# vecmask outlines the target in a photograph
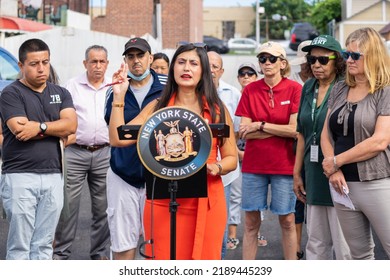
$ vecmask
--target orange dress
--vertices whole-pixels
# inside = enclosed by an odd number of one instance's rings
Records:
[[[224,233],[227,221],[227,211],[223,184],[220,176],[213,176],[207,175],[207,181],[208,197],[204,198],[178,198],[177,201],[179,205],[176,215],[176,260],[220,260]],[[170,224],[169,199],[154,200],[153,213],[151,213],[151,200],[146,200],[144,212],[144,220],[145,240],[151,240],[151,214],[153,218],[154,225],[153,229],[154,251],[155,259],[160,260],[170,260]],[[207,163],[215,163],[217,160],[217,140],[213,137],[211,153]],[[209,107],[205,105],[203,117],[211,123],[211,116],[209,112]],[[152,255],[151,245],[146,245],[145,252],[148,257]],[[174,95],[167,106],[174,106],[175,95]]]

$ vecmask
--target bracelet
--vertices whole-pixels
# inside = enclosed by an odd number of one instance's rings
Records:
[[[223,171],[221,164],[217,162],[214,164],[218,167],[219,171],[218,174],[221,175],[222,173],[222,169]]]
[[[336,156],[334,156],[333,159],[334,169],[336,173],[339,169],[339,166],[337,165]]]
[[[113,101],[112,106],[113,107],[120,107],[120,108],[124,107],[124,103],[114,103]]]
[[[261,124],[259,128],[259,131],[262,132],[263,132],[265,124],[264,120],[262,123],[261,121]]]

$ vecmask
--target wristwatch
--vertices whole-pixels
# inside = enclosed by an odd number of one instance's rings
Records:
[[[41,123],[40,124],[40,130],[42,131],[39,133],[43,135],[46,131],[47,129],[47,125],[43,122]]]
[[[265,121],[262,121],[260,125],[259,130],[261,132],[263,132],[265,124]]]

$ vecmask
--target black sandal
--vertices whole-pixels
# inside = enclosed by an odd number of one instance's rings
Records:
[[[304,255],[304,251],[300,251],[302,252],[297,252],[297,260],[299,260],[303,259]]]

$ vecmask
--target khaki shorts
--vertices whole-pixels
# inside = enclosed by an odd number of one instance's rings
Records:
[[[136,188],[126,182],[117,175],[109,167],[107,174],[107,200],[108,204],[107,213],[111,239],[111,250],[114,252],[121,252],[136,248],[139,240],[140,235],[143,235],[143,216],[146,194],[146,188]]]

